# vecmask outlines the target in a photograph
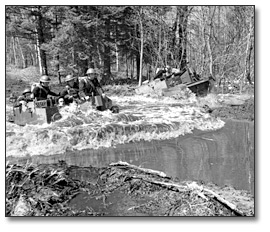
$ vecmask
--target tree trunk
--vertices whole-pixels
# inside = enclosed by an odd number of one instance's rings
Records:
[[[104,60],[104,81],[106,84],[106,81],[110,80],[111,76],[111,64],[110,55],[111,51],[110,46],[110,19],[108,18],[106,19],[105,20],[105,37]]]
[[[128,56],[126,53],[125,57],[126,59],[125,60],[126,74],[126,78],[128,78],[128,69],[129,71],[128,65],[129,67],[128,60]]]
[[[245,64],[245,68],[243,77],[241,81],[240,88],[240,93],[242,93],[244,81],[244,79],[247,79],[249,83],[249,84],[253,84],[252,83],[250,75],[250,64],[251,54],[253,47],[252,39],[253,35],[253,28],[252,24],[253,20],[253,17],[251,17],[250,20],[249,31],[247,43],[246,53]]]
[[[46,54],[45,50],[43,50],[41,46],[45,41],[44,35],[43,32],[44,25],[43,18],[40,12],[39,11],[39,15],[37,17],[38,25],[37,23],[36,32],[36,41],[38,58],[39,62],[40,72],[41,75],[48,75],[47,63],[46,58]]]
[[[209,6],[209,18],[208,33],[206,37],[207,37],[206,42],[208,52],[209,56],[209,72],[212,77],[214,77],[213,72],[213,58],[211,46],[210,41],[211,43],[211,38],[213,23],[213,18],[215,13],[216,7],[214,7],[214,10],[212,15],[210,15],[211,13],[210,8]]]
[[[212,52],[210,44],[210,37],[209,39],[210,35],[206,41],[207,47],[207,48],[209,56],[209,72],[212,77],[213,75],[213,61]],[[210,32],[211,34],[210,30],[211,31],[209,27],[209,34]]]
[[[36,48],[37,56],[39,65],[39,69],[41,76],[43,72],[42,63],[41,55],[40,48],[40,42],[39,41],[38,36],[37,34],[36,41]]]
[[[142,82],[142,70],[143,54],[144,38],[143,26],[142,21],[142,7],[140,10],[140,18],[139,16],[140,22],[140,39],[141,37],[140,44],[140,67],[139,82],[139,86],[141,86]]]
[[[100,68],[102,65],[102,56],[101,56],[99,44],[97,42],[97,51],[98,57],[98,61]]]
[[[31,55],[32,65],[35,66],[36,66],[36,62],[37,64],[35,57],[33,53],[31,51]]]
[[[159,30],[158,45],[158,59],[156,63],[158,64],[162,63],[162,56],[161,51],[162,45],[161,44],[162,30],[161,26],[160,24]]]
[[[55,68],[57,73],[59,84],[61,84],[61,80],[60,65],[60,55],[58,50],[55,59],[56,57],[56,66]],[[55,22],[54,31],[54,35],[55,39],[57,37],[58,27],[58,20],[57,13],[55,13]]]
[[[14,59],[14,64],[17,68],[18,63],[16,53],[15,43],[15,39],[16,38],[12,37],[12,44]]]
[[[119,60],[118,47],[116,42],[115,45],[116,53],[115,51],[116,59],[116,72],[119,72]]]
[[[133,80],[134,76],[134,58],[132,55],[131,60],[131,77]]]
[[[177,63],[179,63],[180,69],[183,69],[186,65],[186,54],[187,34],[187,26],[188,10],[188,6],[177,6],[177,14],[175,22],[175,37],[174,41],[175,45],[175,50],[177,53],[173,56],[177,57]]]
[[[136,55],[136,78],[138,82],[139,80],[140,66],[140,54],[139,51]]]
[[[57,74],[59,83],[60,85],[62,83],[61,80],[60,65],[60,56],[58,51],[56,57],[57,62],[56,67]]]
[[[26,66],[26,60],[22,50],[22,48],[20,44],[19,38],[17,36],[16,40],[17,38],[17,42],[20,52],[21,52],[22,62],[22,68],[26,68],[27,64]]]

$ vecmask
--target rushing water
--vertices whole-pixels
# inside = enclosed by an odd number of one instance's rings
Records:
[[[160,99],[139,97],[125,97],[123,98],[114,98],[117,104],[121,106],[121,114],[115,114],[108,112],[97,112],[90,109],[69,109],[69,112],[61,112],[65,116],[60,121],[50,124],[20,127],[13,124],[7,123],[6,128],[6,152],[7,160],[11,162],[25,162],[29,161],[36,164],[47,163],[54,163],[64,159],[69,165],[86,166],[90,165],[99,167],[107,165],[113,162],[123,161],[143,167],[163,171],[169,176],[177,177],[181,180],[200,180],[215,183],[219,185],[229,185],[239,189],[243,189],[254,193],[254,123],[229,120],[225,123],[219,119],[213,118],[208,114],[201,111],[194,102],[194,98],[190,97],[180,101],[167,98]]]
[[[195,129],[208,130],[214,130],[222,127],[225,123],[219,119],[215,119],[206,113],[202,112],[201,108],[192,103],[193,97],[186,100],[178,101],[168,98],[161,98],[163,99],[135,96],[133,97],[118,97],[115,102],[120,106],[121,113],[115,114],[109,111],[99,112],[92,109],[86,104],[79,107],[75,105],[61,109],[62,119],[51,124],[18,126],[10,123],[6,123],[6,156],[22,156],[45,155],[52,155],[62,153],[72,150],[97,149],[104,147],[113,147],[117,145],[144,140],[149,141],[154,139],[161,140],[177,137],[191,132]]]

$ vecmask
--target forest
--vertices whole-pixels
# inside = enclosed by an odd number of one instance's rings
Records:
[[[246,86],[254,84],[254,36],[255,6],[249,6],[122,6],[111,6],[77,5],[67,6],[62,5],[54,6],[28,6],[6,6],[6,65],[22,69],[32,66],[38,67],[41,75],[49,75],[61,82],[61,77],[71,74],[78,76],[83,76],[89,67],[97,68],[100,72],[103,83],[112,83],[119,78],[126,78],[134,80],[141,86],[142,81],[154,75],[157,68],[169,65],[174,68],[183,69],[187,64],[195,70],[201,76],[205,78],[211,75],[216,81],[218,87],[233,85],[241,92]]]

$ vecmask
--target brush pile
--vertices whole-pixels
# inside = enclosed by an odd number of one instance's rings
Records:
[[[23,166],[15,165],[6,165],[6,216],[254,216],[254,201],[252,196],[245,191],[241,191],[226,187],[222,189],[212,184],[204,185],[189,181],[185,182],[180,182],[167,176],[163,173],[155,170],[141,168],[124,162],[114,163],[107,167],[101,168],[90,167],[86,168],[72,166],[68,166],[63,162],[59,162],[58,164],[33,166],[28,164]]]

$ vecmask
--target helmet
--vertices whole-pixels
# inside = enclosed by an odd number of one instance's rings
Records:
[[[44,75],[40,78],[40,82],[50,82],[51,80],[48,76]]]
[[[113,106],[109,109],[113,112],[111,113],[119,113],[119,107],[117,106]]]
[[[31,93],[31,89],[30,88],[26,88],[23,92],[23,95],[27,93]]]
[[[65,79],[65,82],[71,81],[72,80],[76,78],[77,77],[73,77],[72,75],[67,75]]]
[[[90,74],[97,73],[95,69],[91,68],[89,68],[86,73],[86,74]]]

